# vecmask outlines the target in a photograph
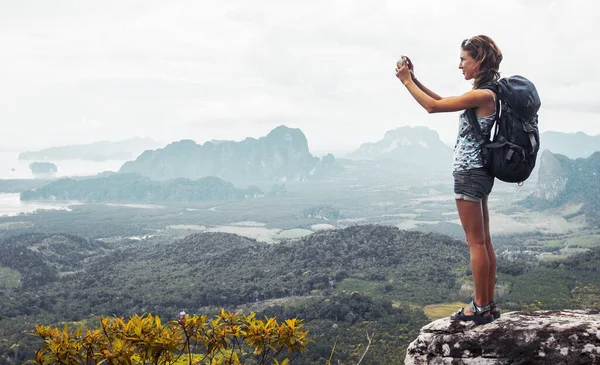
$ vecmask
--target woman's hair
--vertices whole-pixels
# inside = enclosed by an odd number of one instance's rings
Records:
[[[474,83],[475,87],[488,83],[495,82],[500,78],[499,65],[503,57],[501,52],[497,45],[490,37],[483,35],[478,35],[465,40],[461,44],[461,48],[469,53],[470,56],[476,61],[479,66],[479,71],[474,77]]]

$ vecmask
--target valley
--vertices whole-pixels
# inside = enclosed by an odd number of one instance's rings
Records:
[[[95,326],[99,316],[150,313],[173,320],[182,309],[188,313],[211,314],[222,308],[285,318],[300,317],[316,341],[306,354],[295,354],[293,360],[307,364],[324,364],[336,340],[339,360],[354,363],[365,341],[364,331],[377,333],[367,358],[369,364],[393,364],[404,357],[405,349],[426,322],[448,315],[470,300],[472,289],[468,252],[456,211],[449,170],[414,166],[393,159],[359,160],[335,159],[338,167],[317,178],[239,181],[176,178],[158,181],[124,173],[70,178],[68,185],[58,179],[38,186],[28,181],[6,181],[6,198],[22,192],[20,202],[47,209],[8,212],[0,217],[0,302],[0,364],[13,364],[30,357],[39,344],[31,334],[36,324]],[[600,262],[600,233],[595,206],[596,181],[584,172],[572,176],[568,184],[556,184],[570,159],[548,158],[538,168],[545,173],[531,178],[522,186],[497,181],[489,200],[492,234],[498,258],[497,301],[504,310],[524,310],[599,307],[600,279],[596,269]],[[45,191],[50,201],[31,198]],[[55,199],[58,191],[71,201]],[[578,162],[594,166],[594,158]]]

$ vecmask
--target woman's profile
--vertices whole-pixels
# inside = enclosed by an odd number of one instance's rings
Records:
[[[494,301],[494,291],[496,276],[496,256],[492,245],[489,224],[488,197],[492,190],[494,179],[484,167],[481,154],[481,146],[472,132],[466,112],[470,109],[474,109],[483,134],[489,136],[496,117],[496,94],[491,90],[478,88],[486,84],[495,83],[499,78],[499,65],[502,60],[502,53],[492,39],[484,35],[480,35],[464,40],[461,44],[459,68],[462,72],[466,80],[473,80],[473,89],[459,96],[453,97],[442,97],[429,89],[416,79],[412,62],[408,57],[403,57],[403,62],[397,64],[396,75],[416,101],[429,113],[452,112],[463,111],[459,117],[459,129],[453,153],[453,167],[454,189],[457,209],[469,249],[474,288],[473,300],[468,307],[460,309],[456,314],[451,316],[451,320],[472,321],[479,323],[488,323],[500,315]]]

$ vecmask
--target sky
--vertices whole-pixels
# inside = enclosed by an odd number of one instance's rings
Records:
[[[521,74],[535,83],[541,98],[540,131],[600,133],[600,35],[594,1],[488,0],[301,0],[170,0],[82,0],[62,1],[0,0],[0,123],[0,147],[20,150],[144,136],[166,143],[189,138],[200,144],[213,139],[238,141],[248,137],[260,138],[279,125],[302,129],[314,154],[351,152],[363,143],[381,140],[386,131],[400,127],[422,125],[436,130],[445,143],[452,145],[458,129],[458,113],[429,114],[413,100],[394,74],[395,62],[402,54],[412,58],[417,79],[442,96],[460,95],[472,88],[458,68],[461,40],[483,33],[494,38],[504,55],[500,68],[502,76]]]

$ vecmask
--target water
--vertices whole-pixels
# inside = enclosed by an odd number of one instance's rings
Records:
[[[39,175],[40,178],[59,178],[75,176],[92,176],[101,172],[108,171],[118,171],[125,161],[119,160],[96,161],[76,160],[60,160],[58,161],[48,161],[53,163],[57,166],[58,172],[54,174],[45,176]],[[19,194],[6,194],[0,193],[0,216],[13,216],[22,213],[32,213],[39,209],[69,210],[69,205],[79,204],[78,202],[66,201],[33,201],[21,202]],[[37,177],[29,170],[29,164],[35,161],[19,161],[18,156],[19,152],[11,151],[0,151],[0,179],[34,179]]]
[[[0,193],[0,217],[5,216],[15,216],[24,213],[31,213],[40,209],[49,210],[65,210],[70,211],[69,206],[81,204],[75,201],[20,201],[20,194],[17,193],[13,194],[8,194]]]
[[[126,162],[122,160],[92,161],[80,160],[65,160],[51,161],[46,162],[52,162],[57,166],[58,172],[51,177],[58,178],[72,176],[89,176],[106,171],[117,171]],[[0,179],[31,179],[36,178],[29,168],[29,164],[35,161],[22,161],[18,160],[18,156],[19,152],[8,151],[0,151]]]

